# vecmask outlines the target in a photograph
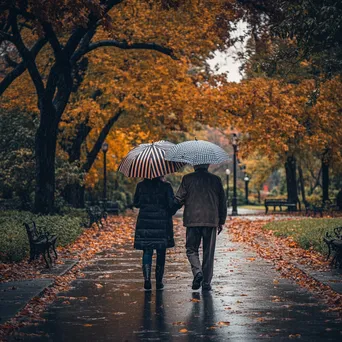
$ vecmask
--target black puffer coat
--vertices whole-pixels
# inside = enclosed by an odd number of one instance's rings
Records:
[[[178,208],[174,208],[174,194],[170,183],[162,181],[159,177],[151,180],[145,179],[137,185],[137,186],[134,198],[134,206],[140,209],[136,225],[134,248],[137,249],[162,249],[174,247],[173,229],[172,216]]]

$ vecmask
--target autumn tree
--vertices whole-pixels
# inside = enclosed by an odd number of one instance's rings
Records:
[[[213,50],[225,48],[231,44],[230,34],[232,23],[238,19],[240,15],[234,0],[218,1],[183,1],[105,0],[93,2],[57,1],[19,1],[0,0],[0,32],[1,46],[6,45],[5,61],[7,72],[3,73],[0,85],[0,95],[12,86],[13,82],[27,71],[34,86],[37,98],[37,105],[40,115],[40,123],[35,137],[36,181],[35,210],[44,213],[53,212],[55,185],[55,160],[58,129],[63,114],[73,91],[76,91],[82,81],[82,76],[87,68],[86,56],[92,51],[106,46],[126,50],[151,50],[174,58],[187,57],[195,64],[203,62]],[[49,63],[44,69],[39,68],[37,60],[40,53],[45,46],[51,48]]]

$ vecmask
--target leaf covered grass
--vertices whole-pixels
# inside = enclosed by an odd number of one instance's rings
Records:
[[[303,249],[308,249],[312,248],[318,252],[323,254],[327,253],[327,248],[326,243],[322,240],[326,232],[333,233],[334,228],[342,226],[342,218],[305,218],[307,219],[279,221],[273,221],[263,226],[263,229],[268,230],[272,230],[277,237],[292,237],[294,241],[298,243]]]
[[[44,229],[49,233],[58,235],[57,244],[59,246],[65,246],[73,242],[82,232],[86,217],[81,213],[71,213],[68,215],[38,216],[26,211],[2,211],[0,214],[0,262],[16,262],[20,261],[28,255],[29,251],[29,243],[24,223],[32,224],[32,221],[35,221],[38,229]]]

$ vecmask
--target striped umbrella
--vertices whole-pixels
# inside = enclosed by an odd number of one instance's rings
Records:
[[[166,152],[165,159],[170,161],[187,163],[192,165],[209,164],[219,164],[226,161],[230,160],[229,155],[222,148],[217,145],[207,141],[199,140],[195,140],[193,141],[188,141],[177,144]]]
[[[151,179],[157,177],[176,172],[184,166],[184,163],[168,161],[165,160],[165,152],[176,145],[167,141],[161,141],[163,140],[150,144],[142,144],[130,151],[120,164],[118,170],[128,177],[132,177],[147,178]]]

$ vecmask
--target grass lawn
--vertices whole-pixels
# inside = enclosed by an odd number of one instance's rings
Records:
[[[239,204],[238,208],[248,209],[253,210],[261,210],[265,211],[265,209],[264,205],[242,205],[240,206]]]
[[[317,251],[323,254],[327,253],[327,248],[326,244],[323,240],[323,237],[327,231],[331,232],[333,235],[333,228],[342,226],[342,218],[307,218],[305,219],[295,220],[279,221],[275,221],[267,224],[262,228],[268,230],[273,230],[276,236],[282,236],[287,237],[291,236],[302,248],[307,249],[311,247]]]

